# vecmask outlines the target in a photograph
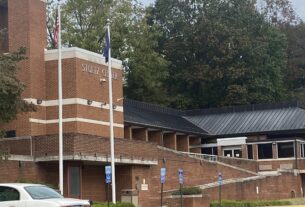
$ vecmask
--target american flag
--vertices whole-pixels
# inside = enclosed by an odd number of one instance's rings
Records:
[[[59,47],[58,46],[59,34],[59,22],[60,24],[59,19],[58,10],[56,10],[55,23],[53,31],[53,38],[54,42],[53,43],[55,48]]]

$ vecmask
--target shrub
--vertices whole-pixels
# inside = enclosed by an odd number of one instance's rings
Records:
[[[190,187],[186,188],[182,188],[182,195],[197,195],[202,194],[202,192],[200,188],[196,187]],[[175,191],[171,194],[174,195],[180,195],[180,190],[176,190],[178,191]]]
[[[115,204],[115,205],[111,203],[109,206],[112,207],[134,207],[134,205],[130,203],[119,203]],[[107,203],[94,203],[93,207],[108,207]]]
[[[221,206],[224,207],[250,207],[267,206],[279,206],[288,205],[292,204],[288,201],[286,200],[272,200],[268,201],[264,200],[252,201],[240,201],[228,200],[224,200],[221,202]],[[217,201],[213,201],[210,203],[210,207],[219,207],[219,202]]]

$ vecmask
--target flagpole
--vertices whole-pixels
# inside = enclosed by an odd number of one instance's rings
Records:
[[[58,90],[59,116],[59,189],[62,195],[63,195],[64,191],[63,184],[63,132],[62,115],[63,111],[62,106],[62,55],[61,48],[62,50],[61,39],[61,15],[60,0],[58,0],[58,19],[59,23],[58,40]]]
[[[116,201],[116,191],[115,172],[115,165],[114,146],[114,138],[113,119],[113,107],[112,80],[112,70],[111,51],[111,46],[109,47],[108,62],[108,73],[109,93],[109,106],[110,126],[110,141],[111,155],[111,159],[112,179],[112,201],[115,205]],[[109,43],[111,42],[110,35],[110,21],[108,18],[107,23],[107,29],[109,41]]]

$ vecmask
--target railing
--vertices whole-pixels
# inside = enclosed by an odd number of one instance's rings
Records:
[[[202,154],[198,153],[182,152],[180,153],[185,154],[186,154],[190,156],[191,157],[197,158],[198,159],[205,160],[213,162],[217,162],[217,160],[218,160],[216,155]]]

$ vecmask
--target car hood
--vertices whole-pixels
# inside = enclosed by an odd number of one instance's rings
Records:
[[[69,198],[58,198],[54,199],[45,199],[45,201],[50,201],[58,203],[61,206],[82,205],[89,205],[89,201],[88,200],[84,200]]]

